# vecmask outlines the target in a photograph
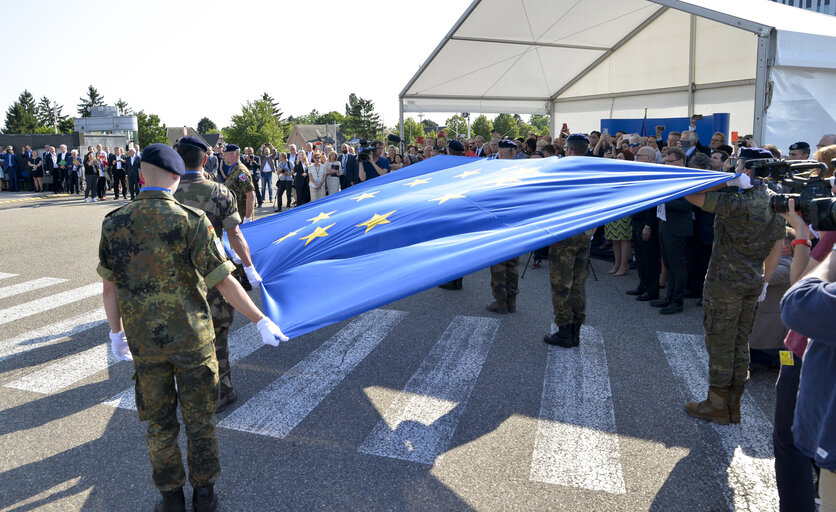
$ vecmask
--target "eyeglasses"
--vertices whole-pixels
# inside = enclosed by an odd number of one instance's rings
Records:
[[[629,143],[629,146],[632,147],[640,146],[642,144],[640,143]]]

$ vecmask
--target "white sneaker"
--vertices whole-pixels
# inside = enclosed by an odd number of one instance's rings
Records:
[[[98,198],[96,198],[94,197],[92,201],[94,202],[98,202]]]
[[[91,202],[90,198],[85,198],[84,202],[85,201],[87,203]]]

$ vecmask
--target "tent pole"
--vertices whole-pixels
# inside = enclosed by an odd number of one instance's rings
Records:
[[[400,145],[401,154],[404,155],[404,134],[405,136],[404,129],[404,115],[403,98],[399,96],[399,135],[401,140]]]
[[[768,106],[767,101],[769,79],[771,64],[771,60],[774,55],[774,29],[772,33],[758,36],[757,60],[753,128],[753,133],[754,139],[759,146],[764,143],[763,138],[764,134],[766,111]]]
[[[696,32],[696,24],[697,20],[696,15],[692,14],[690,16],[690,28],[689,67],[688,90],[688,116],[689,118],[695,114],[695,93],[694,89],[695,79],[695,72]]]

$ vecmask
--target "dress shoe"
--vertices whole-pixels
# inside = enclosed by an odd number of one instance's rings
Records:
[[[703,299],[701,298],[696,302],[696,306],[698,307],[702,307],[703,305]]]
[[[506,308],[508,313],[515,313],[516,311],[516,294],[508,294],[506,304]]]
[[[196,512],[215,512],[217,508],[218,502],[217,496],[215,495],[212,483],[211,485],[196,487],[193,491],[193,510]]]
[[[559,346],[565,348],[571,348],[574,346],[573,337],[572,324],[566,324],[558,327],[558,331],[550,335],[544,336],[544,342],[551,345]]]
[[[487,305],[486,308],[487,311],[499,314],[507,314],[507,307],[506,302],[497,300]]]
[[[452,281],[438,286],[439,288],[447,290],[458,290],[458,289],[456,281]]]
[[[670,300],[666,299],[663,299],[659,300],[655,300],[650,302],[651,307],[662,308],[667,307],[671,302]]]
[[[659,312],[660,314],[667,315],[679,313],[683,312],[683,304],[678,302],[671,302],[670,304],[663,308]]]
[[[658,293],[654,294],[652,294],[648,292],[644,292],[644,293],[638,296],[635,300],[644,302],[647,301],[653,301],[658,300],[659,296]]]
[[[162,499],[155,506],[155,512],[185,512],[185,500],[182,487],[169,491],[161,491]]]
[[[629,290],[624,293],[628,294],[626,295],[639,296],[645,293],[645,290],[641,288],[637,288],[635,289]]]
[[[698,299],[702,298],[702,294],[701,291],[687,291],[686,289],[685,298],[691,298]]]

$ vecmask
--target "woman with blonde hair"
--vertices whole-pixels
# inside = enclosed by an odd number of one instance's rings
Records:
[[[313,155],[311,164],[308,168],[308,173],[310,193],[311,202],[312,201],[325,197],[325,188],[326,166],[323,162],[322,157],[323,155],[317,150]]]
[[[834,174],[834,166],[832,165],[832,161],[836,156],[836,145],[830,145],[820,148],[816,153],[814,159],[819,162],[825,163],[828,169],[825,175],[826,178],[831,178]]]
[[[326,194],[329,195],[336,193],[340,190],[341,163],[338,159],[338,154],[334,151],[328,152],[326,167]]]

